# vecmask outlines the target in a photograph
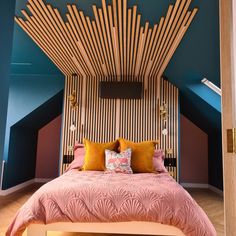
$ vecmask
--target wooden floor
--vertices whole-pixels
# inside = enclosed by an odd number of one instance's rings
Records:
[[[205,211],[214,225],[217,231],[217,236],[224,236],[224,229],[223,225],[224,221],[223,217],[223,198],[209,190],[191,189],[187,189],[192,196],[197,202]],[[37,190],[40,185],[33,185],[23,190],[5,197],[0,197],[0,236],[3,236],[7,228],[13,217],[16,212],[29,197]],[[95,236],[95,234],[88,234],[58,233],[52,232],[54,233],[48,233],[49,236],[89,236]],[[99,236],[105,236],[104,234]],[[26,236],[26,234],[23,235]]]

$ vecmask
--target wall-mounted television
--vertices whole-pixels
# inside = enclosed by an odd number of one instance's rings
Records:
[[[100,98],[107,99],[142,99],[143,95],[143,83],[141,82],[106,82],[102,81],[99,85],[99,94]]]

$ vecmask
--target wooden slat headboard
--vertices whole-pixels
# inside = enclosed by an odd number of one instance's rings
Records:
[[[73,76],[66,79],[64,102],[63,140],[62,141],[62,155],[73,155],[73,147],[76,141],[83,142],[83,137],[95,142],[108,142],[120,137],[128,139],[137,142],[148,140],[160,140],[159,147],[166,151],[167,158],[174,158],[176,161],[166,161],[167,167],[174,178],[178,180],[178,173],[177,169],[178,161],[178,119],[179,115],[178,106],[178,89],[167,81],[162,79],[160,86],[158,86],[158,80],[154,78],[149,79],[147,90],[145,90],[143,99],[100,99],[98,92],[99,81],[105,79],[91,77],[87,78]],[[68,97],[74,93],[76,98],[77,106],[72,107]],[[165,118],[159,108],[164,105],[167,113]],[[160,102],[157,97],[159,87],[160,88]],[[70,130],[71,125],[74,125],[75,131]],[[163,134],[163,129],[167,129],[167,135]],[[62,174],[64,169],[62,160],[61,167]],[[139,81],[144,82],[142,78],[139,78]]]

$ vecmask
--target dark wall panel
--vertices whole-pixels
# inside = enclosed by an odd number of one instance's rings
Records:
[[[1,168],[3,157],[4,148],[5,132],[7,112],[8,99],[9,83],[9,73],[11,57],[12,46],[13,36],[13,23],[14,17],[13,19],[15,8],[15,0],[11,0],[5,1],[1,0],[0,3],[0,94],[1,98],[0,107],[0,160],[0,177],[1,175]]]
[[[31,179],[35,178],[36,152],[37,154],[37,142],[38,130],[62,113],[63,91],[61,91],[21,120],[11,127],[10,132],[9,153],[5,168],[3,180],[3,189],[7,189],[16,185],[24,182]]]
[[[223,176],[222,157],[222,141],[221,132],[214,132],[210,134],[209,135],[208,143],[209,147],[208,148],[209,152],[208,166],[209,180],[209,184],[222,190],[223,190]]]
[[[37,131],[24,127],[13,126],[11,129],[10,142],[10,146],[8,162],[7,161],[4,177],[3,185],[3,189],[7,189],[11,187],[15,186],[21,183],[34,178],[35,174],[36,155],[37,141]]]

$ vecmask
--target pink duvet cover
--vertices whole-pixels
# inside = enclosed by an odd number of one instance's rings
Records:
[[[183,231],[186,235],[193,236],[215,236],[216,232],[214,228],[206,215],[186,191],[170,177],[168,173],[158,174],[106,174],[103,172],[84,172],[76,170],[70,170],[70,171],[41,187],[21,208],[16,215],[6,234],[8,236],[16,236],[21,235],[28,225],[32,223],[48,224],[58,222],[113,222],[136,221],[149,221],[172,225],[177,227]]]

